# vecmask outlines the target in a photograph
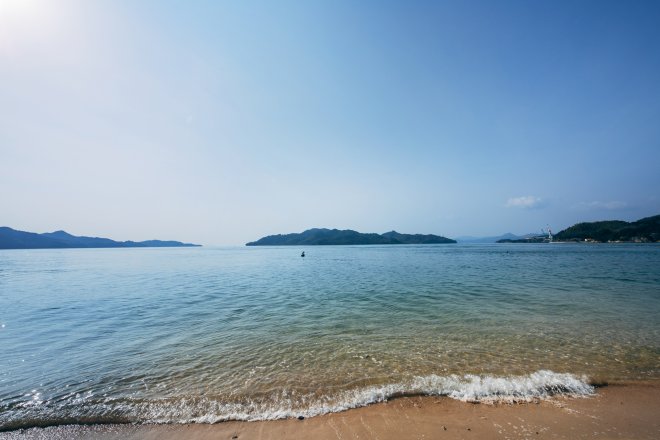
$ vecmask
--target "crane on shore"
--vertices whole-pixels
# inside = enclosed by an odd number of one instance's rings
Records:
[[[547,228],[547,232],[542,228],[541,231],[544,235],[547,233],[547,242],[552,243],[553,241],[553,237],[550,225],[548,225]]]

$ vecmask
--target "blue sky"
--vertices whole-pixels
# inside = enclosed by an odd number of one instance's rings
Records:
[[[2,0],[0,8],[0,224],[41,233],[61,228],[78,235],[99,235],[119,239],[176,239],[214,245],[241,244],[268,234],[300,231],[312,227],[350,228],[366,232],[401,231],[455,236],[534,232],[549,225],[556,231],[579,221],[606,219],[633,220],[660,212],[660,4],[656,1],[504,2],[302,2],[66,1]]]

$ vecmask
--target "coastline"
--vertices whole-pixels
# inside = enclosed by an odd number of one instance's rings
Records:
[[[599,438],[603,439],[626,438],[645,439],[660,438],[660,383],[654,381],[603,386],[591,397],[558,397],[533,403],[511,404],[476,404],[463,402],[445,397],[424,396],[395,398],[388,401],[337,413],[328,414],[302,420],[292,419],[250,422],[229,421],[215,424],[115,425],[71,425],[43,428],[34,428],[0,433],[0,439],[133,439],[137,440],[156,439],[287,439],[370,439],[391,440],[403,438],[439,438],[448,439],[471,438],[489,439],[522,438]]]

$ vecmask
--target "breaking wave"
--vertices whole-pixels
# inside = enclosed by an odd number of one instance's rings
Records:
[[[594,393],[594,387],[588,383],[587,378],[565,373],[557,373],[547,370],[541,370],[530,374],[518,376],[460,375],[415,377],[405,382],[371,386],[342,391],[332,395],[298,395],[284,391],[261,400],[224,401],[220,398],[188,396],[146,400],[130,399],[95,399],[93,395],[81,400],[57,402],[25,402],[0,408],[0,430],[68,424],[139,423],[214,423],[231,420],[252,421],[314,416],[356,408],[398,397],[419,395],[444,396],[466,402],[500,403],[527,402],[559,395],[577,397],[587,396]]]

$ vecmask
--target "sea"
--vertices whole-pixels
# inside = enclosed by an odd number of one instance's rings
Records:
[[[0,251],[0,430],[69,424],[142,423],[212,423],[230,420],[261,420],[312,416],[354,408],[406,395],[432,395],[472,402],[520,402],[592,395],[598,386],[616,383],[656,383],[660,378],[660,244],[581,244],[549,243],[545,244],[445,244],[439,245],[5,250]]]

